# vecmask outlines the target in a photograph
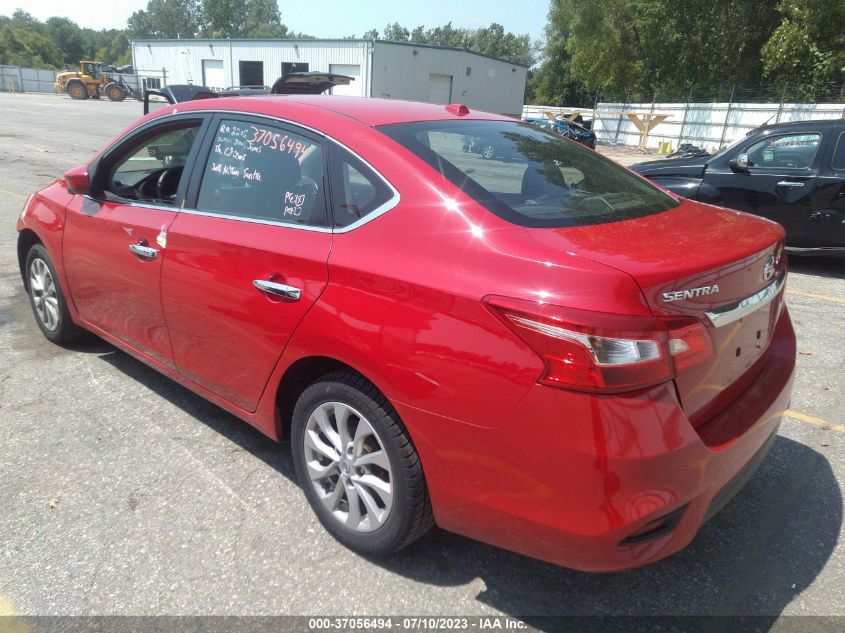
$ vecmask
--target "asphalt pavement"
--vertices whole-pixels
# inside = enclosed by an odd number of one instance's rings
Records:
[[[709,523],[690,546],[673,557],[643,569],[615,574],[594,575],[567,570],[437,530],[415,545],[387,560],[367,560],[340,546],[320,527],[295,482],[289,450],[103,341],[62,349],[44,339],[35,324],[18,274],[15,221],[28,194],[87,158],[141,114],[138,102],[73,101],[63,96],[0,93],[0,480],[0,612],[45,615],[506,614],[516,616],[545,615],[845,615],[845,551],[841,538],[845,465],[845,261],[819,260],[792,261],[787,297],[799,340],[798,370],[792,405],[768,459],[736,499]]]

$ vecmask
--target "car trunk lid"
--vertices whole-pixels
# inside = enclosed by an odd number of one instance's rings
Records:
[[[638,283],[653,314],[663,317],[695,318],[705,326],[712,342],[712,352],[706,359],[677,373],[676,385],[685,411],[695,425],[702,424],[725,406],[752,377],[766,349],[781,309],[785,259],[782,255],[783,231],[780,225],[742,213],[684,200],[678,208],[638,219],[582,227],[526,229],[538,242],[627,272]]]

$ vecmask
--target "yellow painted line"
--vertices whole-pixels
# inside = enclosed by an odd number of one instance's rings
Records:
[[[786,416],[796,420],[816,426],[823,427],[827,427],[838,432],[845,433],[845,425],[843,424],[831,423],[823,419],[798,412],[790,409],[785,412]]]
[[[786,292],[787,295],[792,295],[818,299],[845,304],[845,298],[822,294],[788,289]]]
[[[0,193],[3,193],[11,195],[22,198],[26,198],[27,196],[19,193],[1,188],[0,189]]]
[[[0,624],[0,632],[5,633],[29,633],[29,628],[24,620],[20,618],[9,601],[2,595],[0,595]]]
[[[17,615],[11,603],[2,595],[0,595],[0,617],[4,617],[13,616]]]

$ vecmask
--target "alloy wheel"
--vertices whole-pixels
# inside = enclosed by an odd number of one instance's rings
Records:
[[[340,402],[329,402],[318,405],[309,416],[303,437],[305,461],[310,482],[321,501],[337,522],[358,533],[372,532],[384,524],[390,514],[393,501],[394,479],[387,453],[381,438],[364,416],[350,406]]]
[[[57,290],[51,273],[45,261],[39,258],[34,258],[30,266],[29,287],[36,313],[43,326],[51,331],[55,331],[59,325],[60,317]]]

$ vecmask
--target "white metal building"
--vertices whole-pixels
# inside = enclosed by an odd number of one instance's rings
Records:
[[[334,87],[334,94],[403,99],[440,103],[463,103],[470,107],[515,116],[521,114],[527,71],[526,67],[464,50],[376,40],[262,40],[187,39],[183,40],[140,40],[132,42],[133,65],[138,73],[153,72],[159,78],[165,70],[166,84],[193,83],[219,89],[235,86],[270,85],[285,72],[318,71],[348,75],[356,78],[350,85]]]

